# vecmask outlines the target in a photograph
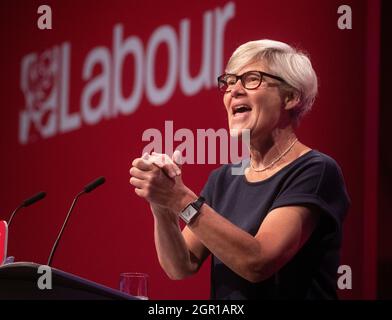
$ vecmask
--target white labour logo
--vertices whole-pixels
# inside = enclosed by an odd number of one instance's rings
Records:
[[[46,138],[81,128],[82,124],[94,125],[105,119],[110,119],[122,115],[129,115],[135,112],[140,105],[143,92],[151,105],[160,106],[168,102],[174,93],[178,83],[183,95],[192,96],[204,89],[208,89],[215,85],[216,78],[223,70],[223,52],[226,26],[235,14],[235,6],[232,1],[223,6],[205,12],[203,16],[203,31],[200,69],[197,75],[190,76],[190,35],[191,23],[189,19],[180,20],[178,33],[171,25],[158,26],[154,31],[145,45],[137,35],[124,37],[122,24],[116,24],[113,29],[113,44],[111,49],[104,46],[94,47],[86,56],[81,72],[84,85],[81,92],[79,108],[73,108],[71,114],[69,104],[70,98],[71,44],[67,42],[47,50],[40,55],[33,53],[26,55],[21,61],[21,89],[25,97],[25,109],[20,113],[19,138],[20,143],[25,144],[39,137]],[[158,49],[162,44],[167,50],[167,72],[164,83],[158,87],[156,79],[156,64]],[[123,89],[123,74],[127,72],[124,67],[126,59],[132,59],[134,66],[132,70],[134,79],[132,87]],[[96,76],[93,71],[97,66],[102,71]],[[93,96],[99,96],[97,103]],[[124,91],[130,92],[126,97]],[[35,135],[31,131],[35,129]]]

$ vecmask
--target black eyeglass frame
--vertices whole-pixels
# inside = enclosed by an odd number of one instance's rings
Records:
[[[265,72],[264,72],[256,70],[251,70],[239,75],[229,73],[225,73],[221,75],[217,78],[218,84],[218,89],[222,92],[229,92],[232,90],[227,90],[228,86],[227,81],[226,84],[222,77],[230,76],[234,76],[236,79],[235,83],[237,83],[239,79],[240,80],[243,87],[248,90],[254,90],[258,88],[261,84],[263,82],[263,78],[264,76],[277,80],[286,84],[288,83],[282,78]],[[243,80],[245,75],[249,74],[250,73],[258,73],[260,76],[260,80],[259,84],[255,87],[250,89],[246,87]],[[224,86],[220,87],[220,83],[224,84]],[[226,89],[222,89],[225,87],[226,85]]]

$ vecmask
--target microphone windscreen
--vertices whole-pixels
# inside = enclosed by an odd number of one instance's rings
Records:
[[[25,207],[29,206],[38,201],[42,199],[46,196],[46,193],[44,192],[40,192],[30,198],[25,200],[22,205],[24,207]]]
[[[92,191],[96,188],[101,185],[105,182],[105,178],[104,177],[100,177],[98,178],[84,187],[84,192],[88,193]]]

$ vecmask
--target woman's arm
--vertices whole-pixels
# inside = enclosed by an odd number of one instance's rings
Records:
[[[285,207],[275,209],[268,214],[259,229],[255,237],[239,228],[215,212],[212,208],[207,205],[203,205],[199,215],[188,225],[190,229],[204,245],[228,267],[241,276],[249,281],[254,283],[262,281],[266,279],[275,273],[291,259],[295,255],[310,236],[318,223],[319,214],[312,212],[309,208],[299,206]]]
[[[181,233],[178,215],[171,210],[170,208],[152,203],[149,204],[154,218],[154,238],[157,255],[161,266],[171,279],[182,279],[197,272],[204,261],[208,257],[209,252],[201,242],[186,227]],[[153,153],[152,157],[146,153],[140,160],[140,166],[131,168],[130,172],[132,176],[129,182],[136,187],[135,192],[141,192],[151,178],[149,170],[155,171],[159,177],[173,182],[173,177],[181,173],[180,168],[166,155]]]
[[[154,217],[154,236],[156,251],[160,265],[171,279],[182,279],[197,272],[205,259],[208,257],[209,252],[205,247],[192,233],[188,228],[184,228],[183,232],[181,232],[178,217],[175,213],[167,209],[151,205],[151,209]]]

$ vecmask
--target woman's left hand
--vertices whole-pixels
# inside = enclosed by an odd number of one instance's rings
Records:
[[[178,214],[190,202],[198,197],[188,188],[183,183],[181,175],[176,175],[172,178],[173,174],[168,175],[167,172],[179,172],[178,168],[174,162],[170,163],[166,163],[166,170],[163,169],[160,161],[163,155],[157,154],[145,155],[141,158],[136,158],[132,163],[130,183],[135,187],[135,193],[140,197],[144,198],[152,204],[169,209]]]

